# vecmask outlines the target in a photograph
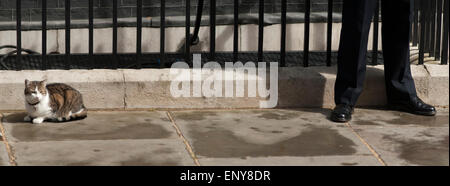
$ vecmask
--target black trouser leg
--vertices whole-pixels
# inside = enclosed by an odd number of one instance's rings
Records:
[[[343,0],[343,22],[340,43],[338,61],[338,70],[335,88],[335,100],[336,104],[348,104],[352,106],[356,104],[357,100],[363,89],[363,84],[365,76],[366,66],[366,59],[368,36],[376,2],[375,0]]]
[[[416,90],[413,78],[412,77],[410,67],[410,47],[409,43],[410,33],[410,26],[412,19],[412,14],[413,12],[411,2],[410,0],[382,0],[381,10],[382,8],[382,40],[385,71],[385,79],[388,102],[394,102],[397,100],[408,100],[412,97],[416,96]]]

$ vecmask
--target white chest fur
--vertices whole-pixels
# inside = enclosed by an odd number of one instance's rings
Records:
[[[50,106],[50,99],[48,94],[45,96],[43,96],[39,103],[35,105],[31,105],[26,101],[25,100],[26,109],[29,115],[34,118],[41,117],[45,118],[49,118],[53,117],[53,113],[52,110]]]

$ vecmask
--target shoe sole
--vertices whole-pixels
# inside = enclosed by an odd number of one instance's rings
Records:
[[[349,119],[345,119],[341,118],[331,117],[331,120],[334,122],[341,123],[345,123],[350,121],[351,119],[351,118]]]
[[[390,105],[389,108],[391,110],[400,111],[409,113],[417,115],[428,116],[434,116],[438,113],[436,111],[430,112],[413,111],[412,111],[409,109],[402,106],[394,105]]]

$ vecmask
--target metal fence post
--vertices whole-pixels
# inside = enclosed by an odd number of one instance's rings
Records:
[[[21,19],[21,0],[16,0],[16,43],[17,47],[16,60],[17,70],[22,70],[22,38],[21,34],[22,30]]]

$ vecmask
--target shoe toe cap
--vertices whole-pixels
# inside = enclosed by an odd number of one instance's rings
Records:
[[[344,113],[333,113],[332,116],[332,120],[338,122],[345,122],[350,120],[351,119],[351,115]]]

